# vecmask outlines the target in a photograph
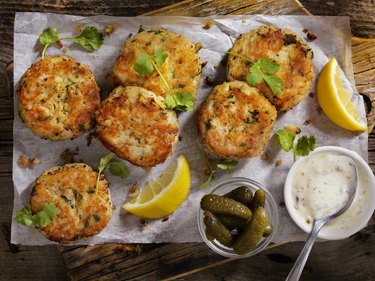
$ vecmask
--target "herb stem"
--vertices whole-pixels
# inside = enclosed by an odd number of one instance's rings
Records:
[[[238,57],[242,59],[251,63],[251,64],[255,63],[253,61],[244,56],[234,52],[229,51],[227,52],[226,53],[235,57]]]
[[[162,74],[159,68],[155,62],[153,58],[151,61],[151,62],[155,69],[158,73],[159,75],[162,79],[167,88],[169,93],[173,92],[172,91],[169,85]]]
[[[101,172],[100,170],[98,173],[96,184],[95,196],[96,195],[98,195],[99,184],[100,180]]]

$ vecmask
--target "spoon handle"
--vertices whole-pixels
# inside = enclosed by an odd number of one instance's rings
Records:
[[[318,221],[314,221],[313,227],[306,241],[304,246],[297,259],[294,265],[286,279],[286,281],[298,281],[304,268],[306,262],[308,258],[310,252],[319,232],[325,222],[324,220],[316,220]]]

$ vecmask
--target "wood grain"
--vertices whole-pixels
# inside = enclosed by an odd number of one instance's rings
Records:
[[[81,247],[36,247],[10,245],[9,239],[13,193],[13,188],[11,171],[12,151],[13,98],[11,86],[11,64],[13,57],[13,31],[14,13],[18,11],[28,11],[66,13],[86,16],[100,14],[120,16],[131,16],[146,13],[153,15],[161,14],[173,15],[205,16],[215,14],[249,14],[253,13],[280,14],[306,14],[307,12],[298,1],[290,0],[271,1],[189,0],[177,4],[178,0],[125,0],[121,1],[109,0],[84,0],[28,1],[0,0],[0,170],[0,187],[3,191],[0,197],[0,216],[2,231],[0,242],[0,280],[130,280],[248,280],[284,280],[302,247],[302,243],[291,243],[265,251],[252,258],[234,261],[225,259],[215,254],[204,243],[172,244],[143,244],[140,249],[137,245],[110,244]],[[375,280],[374,217],[368,227],[349,239],[316,244],[302,277],[303,280]],[[365,37],[375,37],[374,4],[372,0],[338,0],[334,1],[300,0],[314,15],[347,15],[351,17],[353,35]],[[360,92],[370,97],[368,101],[373,103],[375,78],[374,69],[374,41],[353,37],[353,60],[356,84]],[[369,140],[369,162],[373,172],[375,169],[375,135],[371,134]],[[374,113],[370,112],[368,118],[374,121]],[[166,8],[160,8],[168,4],[174,4]]]

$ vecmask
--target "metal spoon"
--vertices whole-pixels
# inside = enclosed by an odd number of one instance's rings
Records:
[[[319,219],[314,219],[313,226],[311,231],[300,254],[297,259],[294,265],[286,279],[286,281],[298,281],[300,277],[310,252],[319,232],[325,223],[332,220],[332,219],[336,218],[345,212],[350,206],[355,196],[358,184],[358,173],[357,168],[355,163],[352,159],[348,157],[349,158],[354,171],[354,184],[351,188],[351,192],[347,201],[340,210],[333,214],[324,217]]]

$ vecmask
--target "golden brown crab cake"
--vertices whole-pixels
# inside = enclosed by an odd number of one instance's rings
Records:
[[[179,125],[177,117],[174,111],[166,109],[164,98],[144,88],[136,86],[118,86],[102,104],[97,112],[97,136],[104,146],[121,158],[141,167],[151,167],[164,162],[171,153],[174,145],[178,139]]]
[[[92,73],[88,67],[67,56],[49,56],[35,63],[25,72],[20,81],[18,90],[19,102],[19,113],[26,126],[31,129],[34,134],[43,138],[54,140],[62,140],[74,138],[82,134],[83,132],[91,130],[94,124],[94,115],[100,103],[99,88]]]
[[[109,188],[109,183],[102,177],[99,182],[98,189],[98,194],[96,194],[96,184],[98,173],[93,170],[89,165],[82,163],[74,163],[50,168],[45,171],[35,180],[30,199],[30,205],[32,213],[36,213],[43,209],[44,203],[52,203],[56,205],[57,209],[57,216],[53,219],[51,224],[39,229],[47,239],[64,244],[78,242],[89,238],[101,232],[106,226],[110,220],[113,212],[112,203]]]
[[[312,61],[313,55],[312,49],[294,33],[286,29],[281,29],[274,26],[264,25],[246,34],[242,34],[236,41],[232,47],[231,52],[236,53],[247,58],[252,61],[256,61],[261,58],[268,58],[281,66],[275,75],[280,77],[283,82],[283,87],[282,92],[278,95],[274,94],[265,82],[256,85],[260,92],[266,96],[276,107],[279,111],[285,111],[297,105],[305,96],[308,92],[312,84],[314,76],[314,69]],[[237,56],[229,55],[227,73],[229,81],[236,80],[246,81],[246,77],[249,72],[250,63],[245,60]]]
[[[197,119],[197,128],[203,144],[210,153],[218,157],[228,159],[239,159],[256,156],[261,154],[272,133],[277,115],[276,109],[267,98],[260,94],[258,89],[250,86],[244,82],[240,81],[232,81],[216,86],[199,108]]]
[[[140,56],[145,53],[151,56],[155,55],[156,52],[161,50],[167,57],[160,70],[172,92],[186,92],[191,94],[195,100],[200,81],[201,69],[200,59],[197,53],[196,47],[186,37],[161,28],[159,29],[151,29],[142,31],[125,42],[115,63],[113,70],[113,79],[115,84],[130,85],[141,86],[165,98],[169,94],[169,90],[156,70],[147,75],[141,75],[136,72],[134,68],[135,63]]]

